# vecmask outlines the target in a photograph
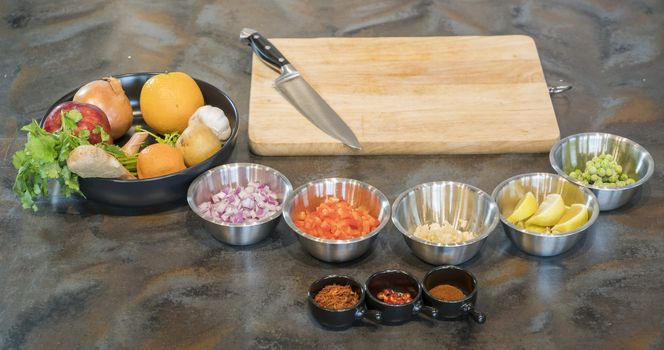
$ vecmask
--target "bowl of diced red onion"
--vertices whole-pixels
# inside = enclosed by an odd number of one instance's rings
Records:
[[[267,237],[274,229],[277,224],[282,213],[283,204],[284,200],[292,190],[292,186],[289,180],[282,174],[276,170],[260,164],[242,163],[235,163],[218,166],[202,174],[192,182],[188,190],[187,199],[189,205],[193,212],[202,219],[208,232],[218,240],[224,243],[234,245],[248,245],[256,243]]]

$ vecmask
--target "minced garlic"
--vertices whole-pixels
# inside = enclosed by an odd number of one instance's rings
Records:
[[[443,220],[442,224],[434,223],[427,225],[419,225],[414,232],[414,236],[433,243],[450,244],[461,243],[475,238],[475,234],[467,231],[460,231],[454,228],[451,224],[444,220]]]

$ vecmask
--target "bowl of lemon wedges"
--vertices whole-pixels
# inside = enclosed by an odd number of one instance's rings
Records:
[[[507,236],[521,250],[529,254],[539,256],[552,256],[560,254],[570,249],[584,236],[588,229],[596,220],[599,214],[599,204],[597,198],[589,189],[578,186],[558,175],[547,173],[529,173],[515,176],[504,181],[497,186],[491,195],[498,206],[501,221]]]

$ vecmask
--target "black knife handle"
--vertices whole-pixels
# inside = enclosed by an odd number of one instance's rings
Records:
[[[277,48],[265,37],[253,29],[245,28],[240,32],[240,40],[252,47],[253,51],[257,54],[260,59],[278,71],[285,65],[289,64],[289,62]]]

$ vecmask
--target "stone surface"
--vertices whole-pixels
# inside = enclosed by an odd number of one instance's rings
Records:
[[[603,0],[515,1],[242,1],[169,1],[151,5],[141,1],[71,1],[45,2],[31,0],[0,3],[0,228],[0,348],[98,349],[137,348],[227,348],[289,349],[300,348],[501,348],[664,348],[664,248],[663,227],[664,101],[664,3],[658,0],[621,2]],[[551,171],[546,154],[477,156],[264,158],[250,154],[245,140],[251,52],[237,40],[241,27],[251,26],[272,37],[473,35],[526,34],[535,38],[549,84],[573,84],[573,91],[552,98],[563,136],[586,131],[610,132],[633,139],[651,151],[656,163],[655,175],[632,202],[618,210],[602,214],[585,240],[563,255],[550,258],[531,257],[517,250],[497,227],[480,254],[462,266],[475,273],[479,281],[478,308],[489,316],[487,323],[431,321],[423,318],[398,326],[377,326],[366,322],[341,332],[324,331],[309,315],[305,295],[310,282],[329,273],[347,273],[363,282],[372,272],[387,268],[403,268],[420,278],[432,267],[414,257],[391,223],[381,234],[373,252],[354,262],[334,265],[317,261],[302,250],[283,222],[267,240],[243,249],[224,245],[211,238],[186,206],[153,215],[125,216],[103,215],[79,201],[54,197],[42,202],[38,213],[21,209],[11,190],[15,174],[10,157],[26,140],[18,128],[34,118],[40,118],[51,103],[71,89],[100,76],[130,72],[180,70],[220,87],[235,100],[242,115],[241,134],[231,161],[258,162],[281,170],[295,186],[322,177],[341,176],[364,180],[382,190],[392,201],[405,188],[431,180],[464,181],[489,192],[503,179],[524,172]]]

